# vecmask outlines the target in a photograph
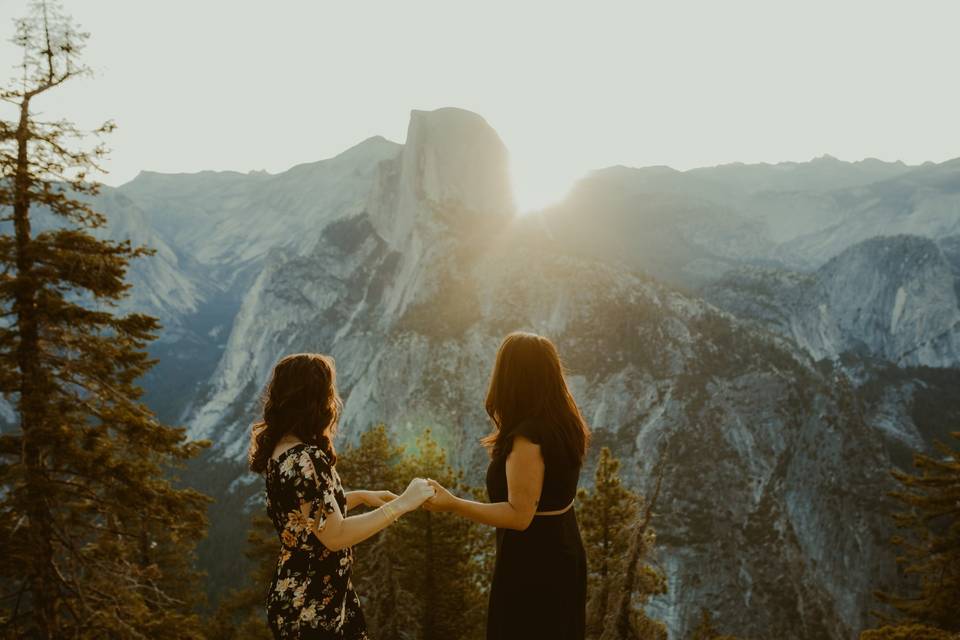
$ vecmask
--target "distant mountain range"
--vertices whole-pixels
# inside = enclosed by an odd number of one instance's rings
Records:
[[[590,483],[597,449],[606,444],[623,460],[623,474],[636,489],[649,489],[651,465],[666,451],[667,475],[655,525],[670,591],[650,607],[676,638],[685,637],[708,607],[720,627],[745,636],[846,639],[868,623],[873,588],[895,577],[888,499],[889,469],[960,423],[960,303],[960,160],[915,166],[869,160],[849,164],[826,156],[807,163],[720,166],[681,172],[662,167],[602,169],[582,179],[565,203],[519,218],[509,188],[506,148],[481,116],[455,108],[412,113],[405,145],[374,137],[332,158],[273,175],[258,173],[141,174],[127,185],[105,191],[97,203],[112,221],[107,233],[156,246],[159,254],[134,265],[132,306],[161,316],[166,333],[153,348],[162,361],[145,382],[148,401],[166,420],[186,424],[192,436],[213,439],[214,451],[191,471],[190,480],[218,497],[204,562],[220,586],[236,578],[247,509],[260,508],[261,483],[242,468],[249,431],[269,369],[282,353],[317,350],[335,355],[345,406],[341,432],[350,440],[374,423],[385,421],[402,444],[430,426],[456,462],[479,484],[486,459],[476,440],[489,429],[481,401],[499,339],[510,330],[526,328],[554,337],[569,366],[574,393],[595,431],[595,446],[580,482]]]

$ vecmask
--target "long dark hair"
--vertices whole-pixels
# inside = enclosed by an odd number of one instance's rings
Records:
[[[337,458],[331,441],[342,409],[342,402],[336,390],[336,372],[333,357],[314,353],[300,353],[285,356],[275,364],[262,399],[262,419],[253,425],[248,453],[249,470],[258,473],[264,473],[275,446],[285,434],[293,434],[305,443],[321,446],[334,464]]]
[[[514,332],[505,337],[498,351],[485,402],[486,411],[493,422],[494,432],[481,440],[495,458],[508,454],[514,428],[527,418],[539,418],[556,430],[555,434],[572,459],[582,462],[590,437],[590,432],[567,386],[564,376],[564,369],[554,344],[546,337],[526,332]]]

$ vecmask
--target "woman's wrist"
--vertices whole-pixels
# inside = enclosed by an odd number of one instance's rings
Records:
[[[379,508],[385,515],[389,523],[395,522],[402,514],[399,510],[398,506],[394,503],[387,502],[381,505]]]
[[[414,510],[414,508],[410,507],[404,498],[405,497],[401,496],[387,504],[393,505],[398,513],[398,514],[402,515],[410,512]]]
[[[460,513],[462,508],[466,502],[466,500],[457,496],[453,496],[451,502],[449,511],[453,513]]]

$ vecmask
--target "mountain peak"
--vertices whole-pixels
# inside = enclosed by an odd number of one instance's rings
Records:
[[[432,111],[412,110],[403,157],[403,174],[410,180],[422,200],[433,205],[451,204],[477,214],[513,214],[514,208],[509,178],[508,151],[496,131],[478,114],[458,108],[443,108]]]
[[[358,156],[377,155],[383,154],[384,150],[399,149],[401,145],[387,139],[380,135],[375,135],[365,139],[342,152],[337,155],[337,158]]]
[[[410,113],[410,122],[420,119],[436,122],[442,122],[455,126],[462,127],[470,123],[480,126],[489,127],[485,119],[477,113],[464,109],[456,107],[443,107],[433,110],[426,110],[412,109]]]
[[[327,171],[332,167],[339,167],[341,172],[352,173],[358,167],[375,165],[379,161],[396,155],[402,146],[381,136],[372,136],[354,145],[332,157],[321,160],[295,165],[280,175],[288,177],[309,175],[317,171]]]
[[[383,176],[369,203],[369,209],[376,231],[392,245],[399,246],[405,242],[422,212],[429,211],[455,212],[459,215],[474,216],[508,216],[516,213],[509,176],[508,151],[496,131],[479,115],[460,108],[442,108],[432,111],[412,110],[403,151],[392,165],[383,169]]]

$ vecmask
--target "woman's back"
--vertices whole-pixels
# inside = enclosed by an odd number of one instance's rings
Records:
[[[280,539],[282,547],[275,574],[267,595],[268,621],[276,637],[283,638],[313,637],[305,634],[316,633],[317,637],[366,638],[364,620],[350,578],[353,555],[350,546],[334,552],[322,544],[312,530],[314,520],[321,529],[327,517],[339,507],[341,513],[346,514],[346,499],[339,477],[328,456],[318,446],[301,443],[287,449],[268,461],[265,474],[267,511]],[[306,515],[301,508],[303,502],[309,506]]]
[[[301,502],[316,491],[316,487],[328,487],[328,490],[321,490],[320,497],[322,507],[315,516],[322,519],[325,513],[331,513],[335,507],[337,482],[333,476],[335,472],[320,448],[300,442],[288,448],[275,457],[270,457],[265,475],[267,512],[272,521],[283,546],[288,549],[315,550],[322,546],[307,526],[307,521],[300,508]]]
[[[497,529],[497,556],[488,610],[487,637],[495,640],[548,638],[559,640],[584,638],[584,606],[586,595],[586,560],[574,508],[557,515],[536,515],[525,530]],[[538,511],[556,511],[565,509],[575,498],[581,465],[579,459],[567,451],[557,429],[545,420],[531,419],[518,424],[511,437],[522,435],[539,446],[544,460],[544,476]],[[505,462],[512,441],[502,454],[491,461],[487,471],[487,492],[491,502],[507,501],[508,495]]]
[[[518,424],[509,436],[511,440],[517,436],[522,436],[539,446],[544,462],[544,476],[538,511],[551,511],[563,509],[572,502],[576,495],[580,472],[581,464],[575,453],[568,451],[555,426],[541,418],[529,418]],[[507,501],[506,459],[513,441],[506,445],[503,454],[492,459],[488,467],[486,480],[489,499],[493,502]]]

